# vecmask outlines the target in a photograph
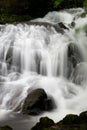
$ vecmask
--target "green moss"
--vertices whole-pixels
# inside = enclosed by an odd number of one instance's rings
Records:
[[[68,125],[66,124],[70,125],[74,124],[78,124],[79,120],[78,121],[78,116],[76,115],[70,114],[68,115],[64,118],[62,122],[64,123],[62,124],[65,124]]]
[[[54,0],[54,8],[56,8],[60,5],[63,0]]]
[[[76,28],[75,31],[77,34],[81,32],[80,31],[83,29],[79,28]]]
[[[87,7],[87,0],[84,0],[83,5],[85,7]]]
[[[45,118],[40,118],[40,122],[42,126],[49,127],[53,125],[54,125],[54,124],[53,120],[52,120],[47,117],[43,117]]]
[[[84,25],[84,26],[76,28],[75,30],[76,34],[80,33],[82,31],[87,32],[87,25]]]
[[[83,18],[86,17],[87,13],[85,12],[80,15],[82,19]]]
[[[12,14],[14,15],[4,14],[0,14],[0,22],[3,23],[11,23],[16,22],[27,21],[31,19],[31,16],[27,15],[18,15]]]

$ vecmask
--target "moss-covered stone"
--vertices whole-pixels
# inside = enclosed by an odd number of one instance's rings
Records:
[[[79,122],[79,117],[76,115],[70,114],[68,115],[62,120],[63,124],[69,124],[67,125],[78,124]]]
[[[31,16],[27,15],[23,15],[9,14],[0,14],[0,23],[3,24],[8,23],[19,22],[23,22],[31,20]]]
[[[86,17],[87,13],[85,12],[81,14],[80,17],[82,18]]]
[[[79,119],[80,123],[85,123],[83,124],[87,123],[87,111],[84,111],[86,112],[82,112],[79,116]]]
[[[39,122],[30,130],[52,130],[54,129],[50,127],[53,126],[55,124],[53,120],[48,118],[49,117],[42,117],[44,118],[40,118],[40,122]]]
[[[57,123],[54,123],[53,120],[49,119],[48,117],[44,117],[39,120],[41,121],[37,123],[31,130],[87,130],[87,111],[80,113],[79,117],[78,115],[71,114],[67,115],[66,116],[64,119]]]

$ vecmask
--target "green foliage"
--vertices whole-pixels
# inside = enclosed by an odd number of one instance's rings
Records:
[[[60,5],[63,0],[54,0],[54,8],[56,8]]]
[[[87,13],[87,12],[85,12],[80,15],[82,19],[83,18],[86,17]]]
[[[85,7],[87,7],[87,0],[84,0],[83,5]]]
[[[76,28],[75,30],[76,34],[81,33],[79,32],[83,31],[87,32],[87,25],[84,25],[84,26]]]
[[[31,19],[32,18],[28,15],[16,15],[12,14],[14,15],[6,14],[0,14],[0,22],[3,23],[7,23],[5,22],[9,23],[16,22],[27,21]]]

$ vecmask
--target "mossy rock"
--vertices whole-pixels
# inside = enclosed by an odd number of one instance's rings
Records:
[[[87,125],[87,111],[80,113],[79,117],[80,123],[84,123],[85,124],[86,123]]]
[[[66,116],[62,121],[62,123],[68,125],[79,124],[79,117],[77,115],[69,114],[70,115],[66,115]]]
[[[24,15],[10,14],[0,14],[0,24],[10,23],[19,22],[24,22],[28,21],[32,19],[30,15]]]
[[[54,125],[54,121],[53,120],[48,118],[49,117],[43,117],[45,118],[40,118],[40,122],[43,127],[49,127],[53,125]]]
[[[49,117],[42,117],[44,118],[40,118],[40,122],[39,122],[30,130],[52,130],[54,129],[50,127],[53,126],[55,124],[53,120],[48,118]]]
[[[85,12],[81,14],[80,17],[82,18],[86,17],[87,13]]]

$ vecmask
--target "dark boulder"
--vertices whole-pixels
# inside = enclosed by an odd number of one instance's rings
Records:
[[[75,27],[75,23],[74,20],[71,24],[71,27],[74,28]]]
[[[76,66],[77,64],[83,61],[83,59],[80,49],[79,51],[79,46],[78,48],[77,44],[71,43],[68,45],[68,55],[67,53],[68,59],[68,76],[69,78],[73,70]]]
[[[87,125],[87,111],[80,113],[79,118],[79,122],[82,123],[86,123]]]
[[[70,29],[63,24],[65,23],[59,22],[61,23],[57,23],[59,24],[60,28],[69,30]]]
[[[67,125],[68,123],[68,125],[77,124],[79,123],[79,117],[78,116],[73,114],[68,114],[70,115],[66,115],[66,116],[62,121],[62,123]]]
[[[33,126],[31,130],[87,130],[87,111],[80,113],[78,117],[78,115],[70,114],[66,115],[63,119],[64,120],[62,120],[57,123],[53,123],[55,122],[51,119],[50,119],[47,117],[40,118],[40,120],[34,127]]]
[[[25,99],[22,111],[23,114],[36,115],[37,115],[45,111],[49,111],[53,109],[55,105],[54,106],[54,102],[52,98],[48,97],[46,93],[43,89],[39,88],[32,91],[32,92],[28,94],[27,98]]]
[[[49,117],[42,117],[44,118],[40,118],[40,122],[39,122],[30,130],[45,130],[45,128],[48,128],[48,130],[52,130],[54,129],[49,128],[55,124],[53,120],[48,118]]]

